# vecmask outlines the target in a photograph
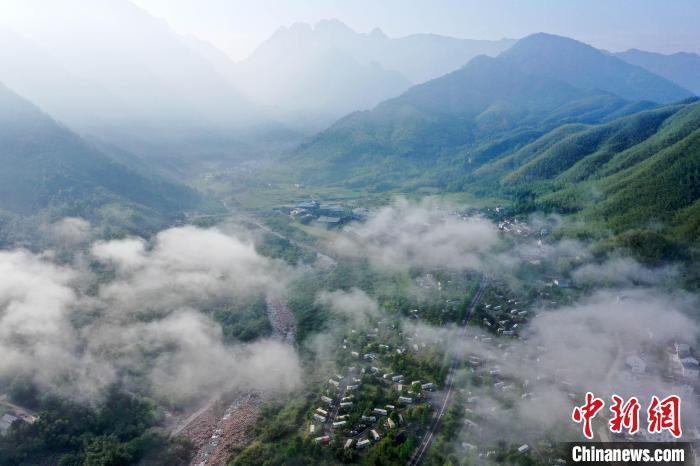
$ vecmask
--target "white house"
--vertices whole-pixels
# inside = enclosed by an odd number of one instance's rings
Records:
[[[368,447],[370,445],[370,441],[367,439],[363,439],[357,442],[356,448],[358,448],[359,449]]]

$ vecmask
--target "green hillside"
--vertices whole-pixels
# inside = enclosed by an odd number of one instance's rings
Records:
[[[692,101],[647,111],[606,124],[559,128],[528,145],[507,158],[483,167],[476,173],[475,182],[487,184],[485,179],[478,180],[478,174],[500,175],[500,191],[528,203],[531,208],[540,208],[565,213],[576,213],[580,218],[619,232],[641,228],[664,233],[683,242],[696,242],[700,235],[700,126],[700,101]],[[513,169],[514,159],[523,163]]]
[[[138,172],[109,158],[72,132],[53,120],[33,105],[4,87],[0,87],[0,197],[0,229],[6,230],[13,224],[37,215],[49,220],[67,216],[80,216],[97,223],[109,217],[120,228],[144,230],[171,222],[179,217],[184,210],[191,209],[201,202],[200,197],[189,189],[156,176]]]
[[[530,160],[530,156],[515,152],[549,132],[564,125],[603,123],[652,108],[660,103],[677,102],[692,96],[691,92],[660,76],[575,40],[546,34],[534,34],[523,39],[497,57],[476,57],[459,70],[409,89],[399,97],[383,102],[372,110],[350,114],[299,146],[290,157],[292,164],[298,168],[298,177],[306,183],[336,184],[381,190],[431,188],[455,190],[464,189],[465,176],[494,160],[513,156],[500,162],[510,169]],[[653,116],[650,121],[639,122],[641,126],[625,128],[630,144],[654,131]],[[606,159],[605,151],[617,151],[615,147],[601,147],[600,162]],[[606,135],[599,133],[584,136],[602,141]],[[569,126],[559,131],[573,132],[576,126]],[[492,167],[480,173],[487,176]]]
[[[300,168],[300,176],[307,182],[340,183],[350,186],[367,186],[381,189],[410,184],[446,187],[452,182],[458,182],[461,175],[496,157],[528,143],[563,123],[596,123],[651,107],[649,103],[630,103],[611,94],[577,89],[563,82],[526,74],[502,60],[483,56],[475,59],[460,70],[411,89],[398,98],[385,102],[373,110],[351,114],[299,147],[290,159]]]
[[[700,125],[700,105],[690,92],[661,77],[580,42],[546,34],[537,34],[524,38],[496,58],[479,56],[457,71],[415,87],[369,111],[353,113],[301,145],[290,157],[300,180],[311,183],[366,189],[408,191],[426,189],[434,191],[467,191],[479,195],[511,198],[522,212],[535,209],[574,214],[585,222],[590,232],[622,232],[640,229],[684,242],[695,241],[700,232],[697,217],[700,190],[698,136]],[[661,106],[650,101],[671,103]]]

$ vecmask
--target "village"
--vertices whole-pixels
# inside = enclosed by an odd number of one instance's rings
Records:
[[[554,267],[547,254],[548,227],[513,218],[499,208],[451,213],[465,219],[475,215],[491,218],[505,238],[531,246],[527,249],[519,280],[522,285],[516,292],[504,279],[475,272],[436,270],[411,274],[412,293],[431,297],[420,302],[405,300],[396,303],[392,317],[373,318],[365,325],[347,329],[336,341],[333,366],[316,386],[314,402],[304,412],[304,422],[299,428],[308,442],[323,451],[346,452],[346,458],[360,459],[383,443],[412,445],[411,451],[429,450],[431,438],[445,435],[440,423],[444,408],[457,414],[459,437],[450,439],[460,455],[478,463],[548,460],[549,464],[563,464],[565,457],[557,445],[558,438],[534,441],[498,442],[492,435],[514,402],[527,403],[538,398],[532,382],[515,376],[507,367],[519,364],[536,369],[539,363],[539,347],[522,354],[512,348],[528,341],[527,324],[544,312],[575,301],[584,293],[569,277],[571,265],[580,263],[580,257],[568,257],[563,267]],[[192,464],[212,464],[225,457],[225,451],[247,442],[266,397],[254,392],[211,406],[198,417],[183,423],[181,433],[193,441],[197,451]],[[660,372],[682,397],[697,399],[700,392],[698,354],[691,342],[670,341],[664,346],[621,354],[618,370],[626,377],[640,382]],[[369,209],[307,200],[293,206],[287,214],[299,223],[338,227],[367,217]],[[469,338],[481,351],[465,353],[451,365],[443,342],[420,334],[411,325],[460,325],[470,331],[450,338]],[[295,317],[282,298],[267,296],[266,306],[274,337],[288,344],[295,344]],[[5,396],[0,399],[0,435],[14,423],[36,421],[36,415],[10,403]],[[565,379],[553,377],[543,381],[565,393],[572,407],[584,396]],[[688,421],[684,437],[692,441],[700,440],[700,426]],[[621,433],[612,439],[629,439]],[[561,424],[571,427],[565,418]]]
[[[379,321],[369,331],[352,330],[343,339],[337,358],[338,373],[331,376],[319,391],[318,402],[308,414],[308,437],[321,446],[334,444],[345,449],[365,450],[371,447],[392,431],[395,443],[405,442],[408,435],[419,436],[430,418],[431,408],[436,399],[435,392],[441,384],[437,379],[445,376],[440,369],[438,353],[424,342],[402,332],[397,322],[391,323]]]
[[[298,203],[296,206],[289,208],[289,214],[291,218],[302,224],[307,224],[314,223],[320,226],[331,227],[335,227],[343,225],[355,220],[361,221],[366,219],[369,213],[368,209],[364,207],[357,207],[353,208],[337,204],[322,204],[316,200],[310,199]]]

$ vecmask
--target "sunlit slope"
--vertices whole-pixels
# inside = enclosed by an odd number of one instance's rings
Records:
[[[562,123],[573,122],[595,123],[636,110],[640,104],[632,104],[616,96],[602,92],[581,90],[560,81],[526,74],[498,59],[479,57],[460,70],[411,89],[398,98],[382,103],[373,110],[349,115],[301,146],[291,158],[310,170],[304,176],[309,179],[324,182],[348,182],[370,185],[382,182],[393,184],[405,183],[408,177],[432,170],[437,180],[442,170],[459,170],[464,173],[493,157],[533,140]]]
[[[700,234],[700,223],[698,219],[700,192],[700,102],[692,101],[644,112],[606,124],[556,130],[520,150],[508,158],[523,161],[522,165],[512,171],[504,160],[484,167],[477,173],[492,174],[500,171],[502,188],[535,206],[561,212],[579,212],[583,218],[600,221],[617,232],[632,228],[646,228],[666,230],[686,240],[696,240]]]

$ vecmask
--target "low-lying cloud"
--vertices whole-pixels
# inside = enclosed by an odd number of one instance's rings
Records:
[[[626,257],[619,257],[600,263],[593,263],[585,264],[575,270],[572,274],[573,281],[578,285],[587,286],[628,287],[639,285],[644,286],[658,286],[671,284],[675,280],[679,278],[679,273],[676,267],[670,266],[651,268],[644,266],[632,258]]]
[[[353,288],[349,291],[338,290],[332,291],[323,291],[317,295],[317,303],[328,307],[334,313],[347,319],[354,325],[359,326],[367,324],[370,318],[375,318],[380,316],[380,309],[377,302],[363,291],[357,288]]]
[[[368,259],[374,266],[390,270],[403,270],[413,268],[443,268],[453,270],[460,270],[478,268],[482,265],[483,255],[499,243],[498,230],[492,222],[478,217],[462,217],[451,211],[449,207],[437,201],[427,200],[420,203],[412,203],[404,199],[398,199],[392,205],[382,208],[366,222],[352,225],[331,241],[330,248],[338,255],[348,257],[359,257]]]
[[[577,304],[539,312],[519,339],[493,337],[472,327],[463,338],[455,328],[440,328],[409,322],[404,323],[404,330],[419,340],[433,345],[443,344],[446,351],[459,359],[469,368],[469,359],[479,361],[473,374],[466,370],[462,375],[466,383],[458,387],[464,391],[464,399],[474,398],[467,405],[466,418],[479,426],[466,425],[461,441],[487,440],[495,435],[504,440],[524,443],[537,440],[545,433],[563,428],[578,429],[569,420],[574,401],[588,390],[608,401],[614,392],[625,398],[635,396],[646,403],[653,394],[661,397],[674,393],[684,398],[683,414],[690,426],[699,414],[695,401],[681,381],[673,382],[667,377],[672,371],[667,353],[675,342],[696,342],[699,335],[698,324],[689,312],[697,308],[697,299],[686,294],[668,295],[656,289],[637,289],[621,291],[600,291]],[[638,374],[625,365],[631,356],[645,361],[644,371]],[[475,373],[490,376],[488,384],[472,382]]]
[[[184,227],[165,231],[158,234],[150,244],[138,238],[100,242],[93,245],[91,252],[93,257],[105,264],[114,267],[116,276],[114,280],[100,288],[100,297],[115,306],[125,306],[130,310],[146,310],[171,309],[176,306],[191,305],[220,298],[238,299],[264,292],[279,292],[284,288],[292,272],[280,261],[272,260],[257,253],[254,244],[216,229],[205,230],[193,227]]]
[[[89,399],[97,396],[109,385],[116,382],[139,387],[157,396],[175,400],[185,400],[235,388],[290,389],[299,384],[301,371],[297,355],[293,348],[276,341],[264,340],[248,344],[225,344],[220,326],[203,313],[213,301],[244,299],[267,292],[277,292],[285,286],[289,272],[283,263],[258,255],[253,244],[218,230],[185,227],[162,231],[151,242],[136,238],[97,242],[89,250],[89,259],[102,265],[100,276],[85,267],[82,259],[68,265],[55,264],[52,253],[38,254],[22,250],[0,252],[0,371],[0,377],[6,378],[21,374],[31,376],[38,385],[77,398]],[[80,222],[65,224],[71,237],[85,230]]]

